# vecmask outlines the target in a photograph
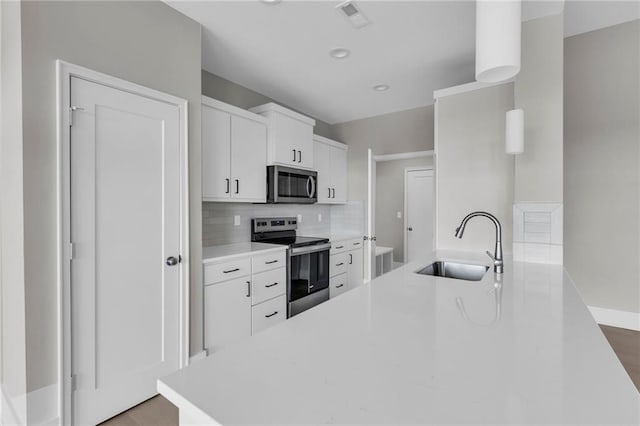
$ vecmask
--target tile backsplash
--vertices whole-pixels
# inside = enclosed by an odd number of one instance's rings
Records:
[[[311,236],[350,233],[362,233],[364,216],[363,206],[360,202],[334,206],[317,204],[309,205],[283,204],[217,203],[213,202],[202,202],[203,235],[203,246],[208,246],[250,241],[251,235],[251,219],[257,217],[295,217],[300,215],[302,219],[298,224],[298,234]],[[239,219],[239,225],[234,224],[237,215]]]

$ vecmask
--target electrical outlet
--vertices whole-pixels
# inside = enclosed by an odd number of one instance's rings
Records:
[[[298,214],[297,217],[297,223],[299,224],[303,222],[303,219],[301,214]]]
[[[234,226],[240,226],[240,215],[234,215]]]
[[[397,213],[397,218],[400,219],[402,218],[402,213],[403,212],[399,211]]]
[[[322,214],[320,213],[318,213],[318,222],[322,222]]]

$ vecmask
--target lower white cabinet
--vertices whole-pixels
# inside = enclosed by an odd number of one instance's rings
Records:
[[[286,319],[286,251],[238,258],[233,260],[205,264],[204,309],[204,323],[205,347],[209,353],[213,352],[240,339],[248,337]],[[242,278],[236,275],[243,274]]]
[[[355,239],[340,240],[332,241],[330,261],[330,298],[337,296],[351,289],[356,288],[362,284],[364,279],[363,270],[363,254],[362,241],[359,237]]]
[[[240,339],[250,336],[252,328],[251,315],[250,276],[248,276],[206,286],[204,290],[205,313],[205,346],[210,351],[217,351],[222,347]]]

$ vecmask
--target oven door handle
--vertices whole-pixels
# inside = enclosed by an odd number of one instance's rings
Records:
[[[328,251],[331,247],[331,243],[325,243],[327,244],[316,245],[303,247],[295,248],[290,249],[291,256],[295,256],[323,251]]]

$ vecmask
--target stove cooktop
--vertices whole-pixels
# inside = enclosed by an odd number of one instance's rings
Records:
[[[285,237],[272,237],[274,238],[261,239],[260,242],[265,243],[287,245],[293,248],[298,247],[303,247],[308,246],[328,243],[330,239],[313,237],[295,236],[287,236]]]

